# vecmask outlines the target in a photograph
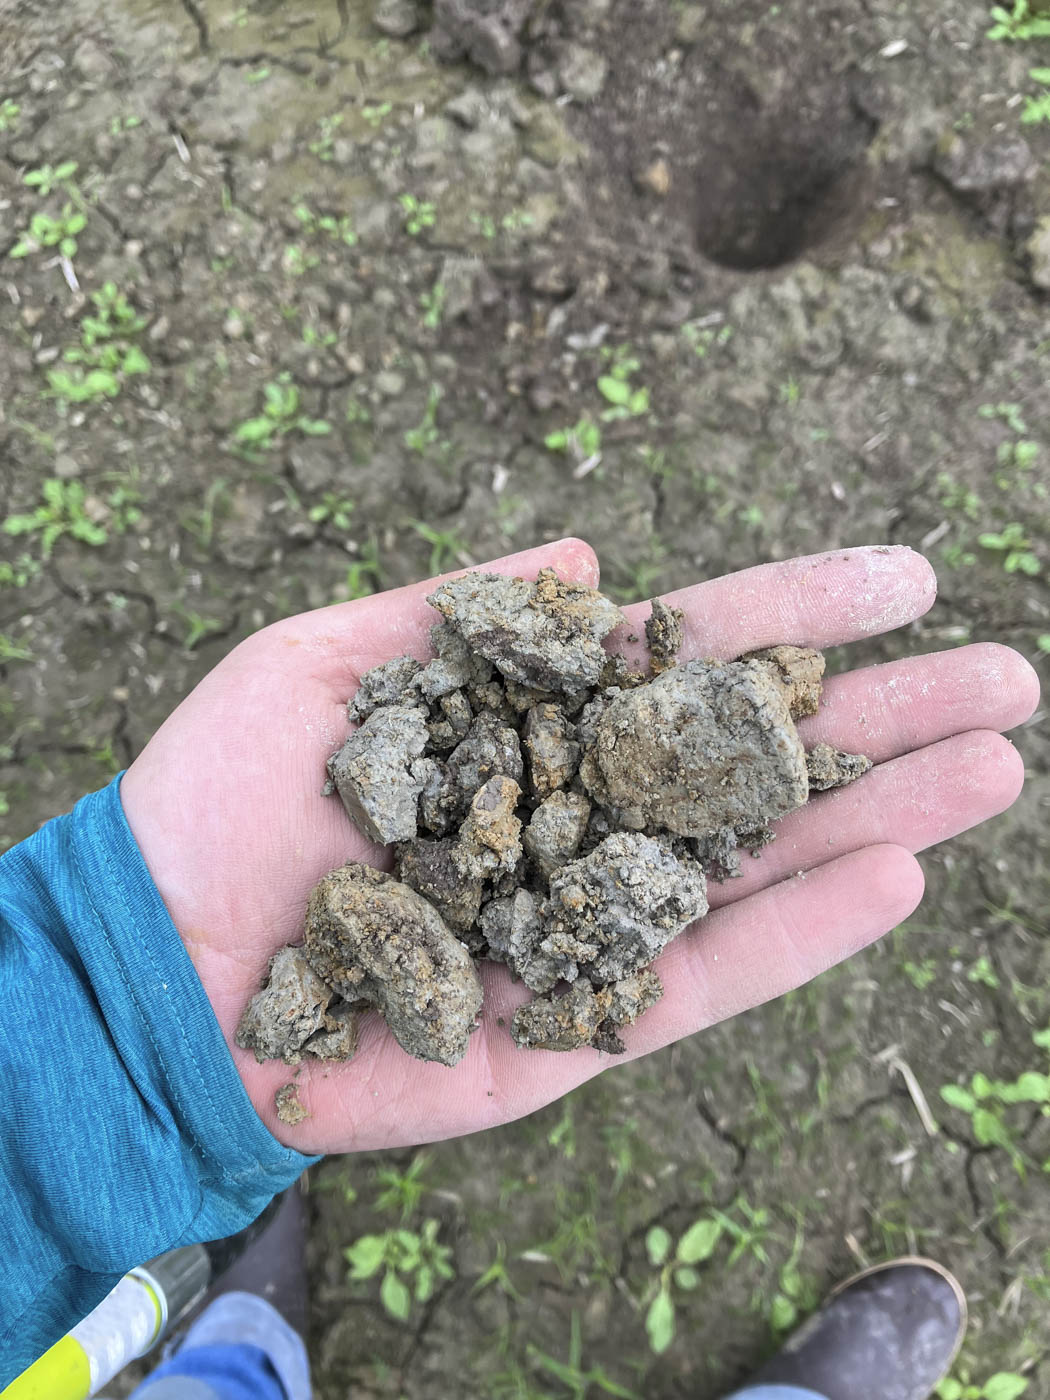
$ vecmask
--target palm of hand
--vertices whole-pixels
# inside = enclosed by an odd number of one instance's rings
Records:
[[[277,947],[301,939],[306,896],[323,873],[349,860],[382,862],[383,852],[360,836],[337,801],[320,797],[325,760],[346,735],[345,702],[368,667],[406,651],[425,659],[431,613],[424,584],[282,621],[247,640],[214,669],[168,720],[126,774],[120,790],[128,820],[205,988],[254,1106],[278,1139],[304,1151],[343,1151],[438,1140],[504,1122],[542,1106],[612,1063],[591,1050],[563,1054],[515,1049],[505,1023],[528,994],[501,966],[484,965],[484,1018],[463,1061],[453,1069],[408,1058],[375,1015],[365,1018],[358,1055],[347,1065],[309,1064],[299,1079],[300,1097],[312,1116],[295,1129],[277,1122],[273,1095],[290,1073],[281,1063],[260,1064],[233,1045],[233,1030]],[[1021,722],[1035,708],[1039,683],[1023,658],[1003,647],[985,645],[846,674],[828,682],[822,712],[799,726],[807,746],[820,739],[869,754],[879,766],[857,785],[822,797],[778,824],[778,840],[731,885],[711,887],[712,914],[673,943],[658,962],[665,998],[624,1035],[633,1058],[797,986],[886,932],[909,914],[922,895],[922,875],[912,853],[1002,811],[1018,793],[1024,771],[1013,747],[994,732]],[[908,550],[862,549],[763,566],[670,595],[686,612],[685,655],[734,655],[780,641],[820,646],[867,637],[910,621],[931,606],[935,585],[928,564]],[[544,564],[593,585],[598,580],[592,552],[579,541],[563,541],[490,566],[531,576]],[[649,607],[626,610],[637,631]]]

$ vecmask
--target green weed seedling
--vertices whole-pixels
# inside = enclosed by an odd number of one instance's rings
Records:
[[[173,606],[173,610],[185,623],[185,631],[183,639],[183,647],[188,651],[194,650],[206,637],[222,630],[224,626],[223,620],[205,616],[178,603]]]
[[[420,1234],[401,1228],[362,1237],[343,1252],[350,1267],[347,1280],[355,1282],[368,1280],[383,1272],[379,1298],[389,1315],[400,1321],[408,1320],[414,1300],[422,1304],[430,1299],[439,1279],[451,1280],[456,1275],[450,1261],[452,1252],[450,1247],[438,1243],[439,1222],[433,1218],[424,1222]]]
[[[982,1384],[967,1384],[950,1377],[939,1383],[935,1393],[939,1400],[1017,1400],[1027,1392],[1029,1387],[1029,1380],[1013,1372],[997,1372]]]
[[[442,282],[436,282],[429,292],[423,292],[418,300],[424,312],[422,323],[425,328],[432,330],[437,330],[441,323],[446,296],[446,290]]]
[[[991,16],[995,23],[987,32],[985,36],[994,41],[1018,42],[1037,38],[1050,37],[1050,18],[1038,15],[1032,13],[1030,0],[1014,0],[1013,9],[1008,10],[1000,6],[991,7]]]
[[[438,575],[465,555],[466,545],[453,530],[440,530],[422,521],[409,519],[408,524],[415,532],[431,546],[428,567],[431,575]]]
[[[601,428],[588,417],[582,416],[574,426],[561,429],[557,429],[546,435],[543,443],[550,451],[570,454],[583,462],[600,453],[602,440]]]
[[[56,187],[67,187],[78,167],[76,161],[64,161],[57,166],[47,165],[28,171],[23,177],[23,182],[26,186],[36,189],[42,197],[48,197]]]
[[[607,421],[640,416],[648,412],[650,407],[650,393],[647,387],[637,387],[631,384],[631,376],[640,369],[640,361],[628,352],[627,347],[620,347],[614,351],[608,352],[611,362],[607,373],[600,376],[597,381],[598,390],[611,406],[601,413],[602,421]]]
[[[335,492],[325,492],[321,500],[308,510],[308,519],[315,524],[330,524],[338,530],[347,530],[350,525],[350,517],[355,507],[352,501]]]
[[[1000,557],[1004,571],[1009,574],[1020,572],[1033,577],[1040,573],[1041,565],[1021,524],[1015,521],[1003,527],[1002,532],[982,532],[977,539],[982,548],[997,553]]]
[[[717,320],[705,318],[682,324],[681,331],[684,339],[699,359],[705,359],[713,349],[724,346],[732,339],[734,331],[732,326],[719,324],[722,316],[716,312]]]
[[[1000,402],[995,404],[985,403],[978,408],[978,416],[985,419],[992,420],[998,419],[1006,423],[1007,427],[1017,435],[1022,436],[1028,431],[1022,415],[1020,405],[1009,402]]]
[[[596,1387],[604,1394],[624,1400],[640,1400],[636,1393],[617,1384],[599,1367],[593,1367],[585,1372],[582,1367],[582,1333],[578,1313],[574,1310],[571,1317],[569,1354],[566,1362],[561,1362],[542,1351],[531,1343],[527,1345],[526,1355],[533,1364],[550,1375],[566,1388],[573,1400],[588,1400],[592,1387]]]
[[[970,1116],[974,1138],[982,1146],[998,1147],[1007,1152],[1015,1169],[1021,1177],[1025,1177],[1028,1159],[1015,1141],[1007,1119],[1007,1109],[1018,1104],[1037,1105],[1045,1116],[1050,1116],[1050,1074],[1033,1070],[1023,1072],[1014,1082],[995,1081],[978,1072],[972,1076],[969,1088],[953,1084],[942,1086],[940,1094],[944,1103]],[[1050,1051],[1050,1029],[1033,1034],[1033,1041],[1039,1048]],[[1050,1171],[1050,1160],[1042,1164],[1044,1170]]]
[[[331,162],[334,158],[334,144],[335,134],[343,123],[345,116],[342,112],[320,118],[318,123],[319,135],[308,147],[309,151],[323,162]]]
[[[1050,67],[1030,69],[1029,75],[1033,80],[1043,85],[1045,89],[1042,93],[1027,98],[1020,118],[1021,124],[1035,124],[1050,121]]]
[[[366,104],[362,109],[361,115],[368,125],[374,130],[378,129],[392,110],[392,104],[389,100],[383,102]]]
[[[443,392],[439,384],[431,383],[422,420],[416,427],[405,431],[402,438],[407,448],[421,456],[425,456],[428,450],[437,443],[440,435],[436,422],[436,414]]]
[[[370,540],[361,548],[361,557],[350,564],[347,570],[345,585],[345,595],[348,599],[353,600],[368,596],[380,590],[383,584],[383,577],[378,555],[378,548],[374,540]]]
[[[27,648],[17,643],[6,634],[0,633],[0,665],[15,662],[27,662],[32,660],[32,652]]]
[[[100,291],[91,294],[95,312],[84,317],[80,326],[80,344],[66,349],[62,360],[80,367],[73,370],[54,368],[47,373],[50,395],[70,403],[84,403],[118,396],[128,378],[149,373],[152,364],[141,348],[130,339],[144,328],[147,319],[138,313],[113,282],[106,282]]]
[[[269,450],[278,441],[291,432],[298,432],[308,436],[321,436],[331,433],[331,425],[325,420],[311,418],[301,411],[299,391],[288,372],[283,372],[263,388],[264,401],[262,413],[240,424],[232,435],[233,444],[250,457]]]
[[[36,213],[31,217],[29,226],[10,250],[8,256],[15,259],[24,258],[49,248],[56,248],[63,257],[72,258],[78,251],[77,236],[87,224],[86,215],[67,201],[60,214],[54,218],[44,213]]]
[[[315,214],[306,203],[301,201],[292,208],[294,215],[308,236],[316,236],[323,234],[350,247],[356,246],[358,238],[349,215]]]
[[[675,1245],[669,1232],[660,1225],[651,1227],[645,1238],[646,1253],[653,1268],[659,1271],[647,1292],[649,1299],[645,1322],[650,1347],[658,1355],[667,1350],[675,1336],[675,1291],[694,1291],[701,1281],[696,1266],[710,1258],[718,1244],[723,1232],[723,1226],[717,1219],[702,1217],[686,1230]]]
[[[497,1243],[497,1257],[480,1276],[470,1292],[475,1295],[494,1285],[508,1297],[522,1302],[522,1297],[513,1285],[506,1262],[507,1251],[505,1242],[501,1239]]]
[[[430,1189],[422,1177],[431,1158],[428,1153],[418,1153],[405,1172],[401,1172],[394,1168],[380,1168],[376,1174],[376,1182],[383,1188],[376,1199],[375,1205],[377,1210],[397,1210],[403,1224],[413,1215],[422,1198]]]
[[[41,571],[41,566],[38,560],[27,553],[22,553],[15,561],[0,561],[0,588],[25,588]]]
[[[38,537],[41,557],[46,560],[50,558],[57,540],[66,535],[92,547],[103,545],[108,537],[104,527],[89,518],[85,510],[86,490],[81,482],[47,478],[41,486],[42,501],[32,512],[9,516],[3,522],[2,528],[7,535],[28,535]]]
[[[436,213],[434,203],[420,200],[410,193],[403,193],[397,197],[405,216],[404,223],[405,232],[414,237],[419,235],[424,229],[432,228],[435,223]]]
[[[6,98],[0,101],[0,134],[13,129],[17,125],[21,110],[20,105],[12,99]]]

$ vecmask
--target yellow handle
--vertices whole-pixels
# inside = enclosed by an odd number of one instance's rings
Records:
[[[88,1357],[81,1345],[72,1336],[66,1336],[55,1345],[0,1393],[0,1400],[86,1400],[91,1392],[91,1369]]]

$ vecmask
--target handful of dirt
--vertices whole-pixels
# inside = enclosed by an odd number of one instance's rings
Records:
[[[477,572],[443,584],[427,599],[444,618],[431,629],[435,655],[426,665],[404,656],[366,672],[347,709],[357,727],[328,763],[329,785],[366,837],[393,846],[393,876],[354,862],[328,874],[310,894],[303,946],[281,949],[237,1028],[237,1043],[262,1059],[349,1059],[355,1051],[357,1010],[375,1007],[408,1054],[452,1066],[463,1057],[483,1003],[477,961],[502,961],[537,996],[514,1015],[511,1033],[518,1046],[568,1051],[588,1044],[614,1054],[625,1049],[618,1032],[661,998],[663,986],[649,965],[669,942],[708,911],[706,881],[739,875],[740,850],[756,852],[774,836],[768,825],[807,801],[810,791],[842,785],[868,771],[870,760],[819,745],[805,753],[794,720],[817,711],[825,665],[820,652],[782,645],[728,662],[676,659],[682,640],[682,614],[656,601],[646,631],[651,659],[647,676],[604,648],[603,639],[626,619],[603,594],[543,570],[535,583]]]

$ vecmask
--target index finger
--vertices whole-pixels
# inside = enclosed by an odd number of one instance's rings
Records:
[[[748,650],[780,644],[822,648],[888,632],[925,614],[936,598],[936,578],[929,561],[906,546],[879,545],[839,550],[756,566],[664,595],[663,602],[684,612],[682,658],[733,658]],[[626,641],[629,634],[640,636],[651,607],[647,602],[624,607],[629,625],[611,634],[610,645],[634,657],[645,656],[644,646]]]

